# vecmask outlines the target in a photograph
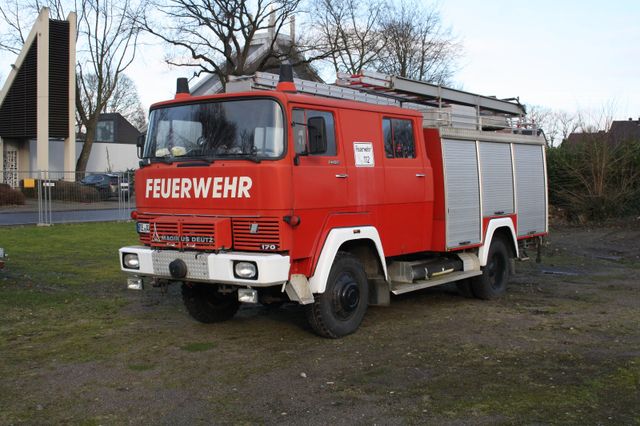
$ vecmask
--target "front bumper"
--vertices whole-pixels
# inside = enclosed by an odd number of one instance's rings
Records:
[[[130,246],[119,249],[120,266],[123,271],[141,277],[151,277],[171,280],[175,280],[169,272],[169,264],[176,259],[182,259],[187,266],[187,273],[185,278],[179,279],[184,281],[205,282],[245,286],[250,287],[265,287],[285,284],[289,280],[290,260],[289,256],[267,253],[234,252],[216,253],[207,253],[191,251],[158,250],[143,246]],[[255,262],[259,274],[256,279],[244,279],[234,276],[234,263],[240,261]],[[135,269],[126,267],[123,262],[124,254],[138,254],[139,268]]]

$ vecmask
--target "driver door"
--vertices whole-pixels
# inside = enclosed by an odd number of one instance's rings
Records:
[[[340,138],[337,113],[329,109],[320,109],[294,106],[291,111],[293,143],[291,147],[294,151],[294,164],[292,169],[294,194],[293,203],[295,214],[301,218],[301,230],[306,228],[317,233],[322,227],[328,215],[346,209],[348,205],[347,195],[348,177],[344,160],[344,154],[341,149]],[[300,241],[301,244],[309,245],[313,242]]]

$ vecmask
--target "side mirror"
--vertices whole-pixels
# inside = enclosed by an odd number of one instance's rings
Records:
[[[137,155],[139,159],[143,159],[143,154],[144,146],[146,138],[146,133],[143,133],[138,136],[136,144],[137,148]]]
[[[327,143],[326,126],[325,121],[323,117],[311,117],[308,121],[309,152],[311,155],[318,154],[324,154],[327,150]]]

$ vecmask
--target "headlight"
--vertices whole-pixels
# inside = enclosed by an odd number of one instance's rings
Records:
[[[236,261],[234,267],[234,274],[237,278],[248,279],[257,279],[257,265],[253,262],[240,261]]]
[[[132,253],[128,253],[123,255],[123,263],[126,268],[131,269],[139,269],[140,264],[139,263],[139,259],[137,254]]]

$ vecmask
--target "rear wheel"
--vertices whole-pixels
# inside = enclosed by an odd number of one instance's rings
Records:
[[[505,292],[509,278],[509,268],[510,252],[504,240],[500,238],[496,238],[491,242],[486,265],[483,269],[483,274],[476,277],[472,278],[471,290],[477,298],[488,300],[496,298],[500,296]]]
[[[210,323],[221,322],[232,318],[239,308],[239,303],[236,292],[228,293],[221,293],[217,285],[207,285],[186,283],[182,285],[182,296],[186,309],[193,318],[202,323]]]
[[[345,252],[339,252],[332,266],[324,293],[317,295],[315,302],[307,307],[307,318],[314,331],[320,336],[330,338],[338,338],[355,332],[363,320],[368,304],[368,281],[362,265],[355,257]]]

